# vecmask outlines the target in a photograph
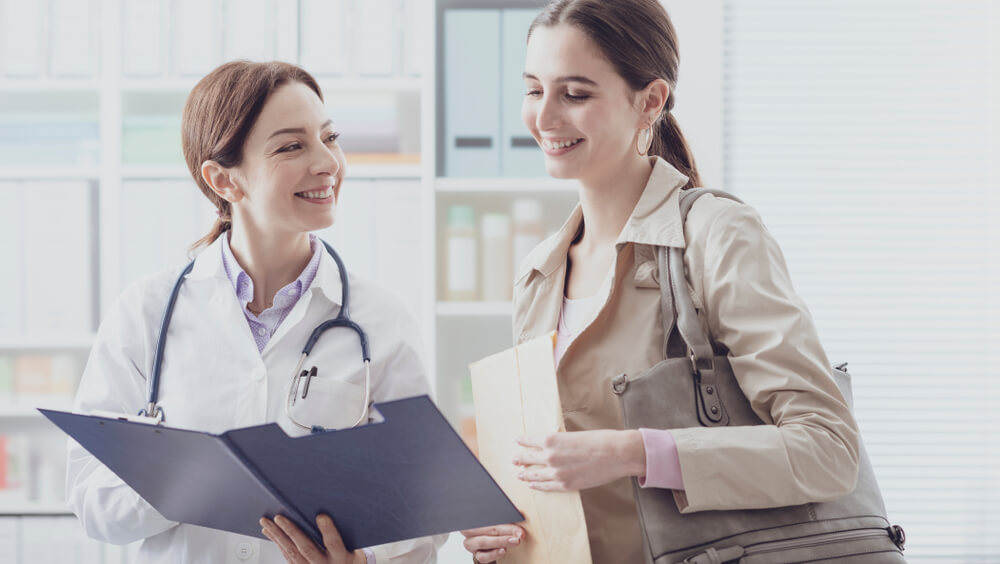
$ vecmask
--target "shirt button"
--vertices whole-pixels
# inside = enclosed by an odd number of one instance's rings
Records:
[[[298,293],[299,292],[295,289],[291,289],[288,291],[288,295],[291,296],[296,296]]]
[[[267,329],[263,327],[261,327],[257,329],[257,332],[259,336],[265,336],[267,333]]]
[[[254,548],[252,544],[248,542],[242,542],[237,546],[236,551],[237,556],[241,560],[247,560],[252,557],[254,552]]]

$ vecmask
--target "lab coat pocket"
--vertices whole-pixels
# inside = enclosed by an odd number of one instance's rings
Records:
[[[309,384],[306,398],[302,398],[303,381],[300,385],[299,395],[291,409],[291,415],[301,424],[312,426],[320,426],[327,429],[339,429],[352,427],[361,416],[363,409],[366,413],[368,407],[364,405],[365,387],[351,383],[318,376],[313,378]],[[367,423],[367,418],[361,423]]]

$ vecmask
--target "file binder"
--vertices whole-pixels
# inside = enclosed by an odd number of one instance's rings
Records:
[[[521,117],[521,110],[526,90],[523,77],[527,45],[527,33],[531,23],[538,14],[537,10],[523,9],[508,9],[502,11],[502,52],[501,77],[503,101],[501,131],[501,174],[507,177],[543,177],[547,176],[541,149],[526,127]]]
[[[292,439],[275,423],[227,431],[218,435],[125,420],[40,409],[43,414],[95,456],[168,519],[262,538],[259,517],[285,515],[322,547],[314,516],[322,512],[332,517],[348,550],[418,537],[523,520],[520,513],[469,450],[426,395],[374,405],[384,421],[355,428],[321,432]]]
[[[444,126],[445,132],[444,165],[446,177],[498,177],[500,170],[499,161],[500,121],[497,110],[500,106],[500,78],[496,68],[500,57],[500,10],[446,10],[444,16],[445,35],[444,40],[444,93],[445,97]]]

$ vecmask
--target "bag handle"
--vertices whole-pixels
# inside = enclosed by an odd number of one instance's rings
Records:
[[[669,356],[669,340],[675,325],[686,346],[697,383],[697,410],[701,421],[707,426],[728,425],[728,416],[721,402],[714,370],[714,350],[708,337],[702,329],[688,287],[684,264],[684,249],[677,247],[658,247],[657,259],[660,278],[661,300],[665,336],[664,349],[665,358]],[[723,191],[708,189],[689,189],[680,194],[680,213],[683,225],[690,210],[697,199],[707,194],[729,199],[742,203],[739,199]]]

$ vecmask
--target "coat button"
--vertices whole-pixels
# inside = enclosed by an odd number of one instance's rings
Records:
[[[254,548],[252,544],[248,542],[242,542],[237,546],[236,551],[237,557],[241,560],[247,560],[252,558],[254,552]]]

